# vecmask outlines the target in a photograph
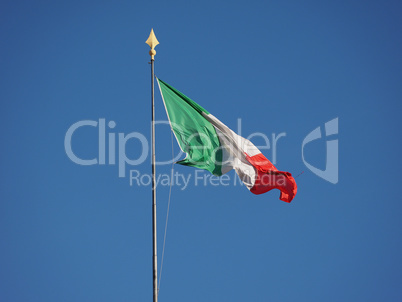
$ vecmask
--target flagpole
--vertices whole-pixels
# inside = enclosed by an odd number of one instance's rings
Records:
[[[156,184],[155,161],[155,136],[154,113],[154,60],[152,57],[151,61],[152,91],[152,118],[151,122],[152,126],[152,220],[153,242],[153,302],[157,302],[158,298],[157,283],[157,238],[156,207]]]
[[[153,302],[158,302],[157,274],[157,238],[156,207],[156,184],[155,161],[155,129],[154,116],[155,118],[154,109],[154,57],[156,53],[154,47],[159,44],[156,38],[152,29],[149,37],[146,42],[151,48],[149,53],[151,57],[151,93],[152,97],[151,106],[151,141],[152,145],[151,149],[152,165],[152,222],[153,244]]]

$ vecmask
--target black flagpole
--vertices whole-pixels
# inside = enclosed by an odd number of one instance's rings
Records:
[[[151,134],[152,148],[151,146],[152,158],[152,222],[153,244],[153,302],[158,302],[157,274],[157,238],[156,207],[156,184],[155,161],[155,137],[154,116],[155,118],[154,109],[154,78],[155,80],[154,71],[154,57],[156,53],[154,47],[159,43],[156,38],[152,29],[149,37],[146,42],[151,48],[149,53],[151,57],[151,86],[152,94],[151,117]]]

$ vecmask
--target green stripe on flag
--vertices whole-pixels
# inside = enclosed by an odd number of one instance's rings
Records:
[[[171,126],[174,132],[181,149],[188,154],[186,158],[176,163],[183,165],[191,166],[207,170],[213,174],[218,176],[222,175],[221,167],[222,163],[222,147],[215,129],[212,124],[203,117],[201,113],[209,114],[207,111],[189,98],[174,88],[159,79],[158,81]]]

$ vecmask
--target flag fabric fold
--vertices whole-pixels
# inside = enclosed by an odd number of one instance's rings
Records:
[[[185,158],[177,163],[183,165],[204,169],[215,175],[220,176],[234,169],[245,186],[254,194],[261,194],[274,189],[281,190],[280,199],[286,202],[291,202],[297,192],[297,186],[295,180],[289,172],[278,171],[274,165],[248,140],[238,135],[206,110],[182,93],[161,80],[157,79],[170,124],[181,150],[187,154]]]

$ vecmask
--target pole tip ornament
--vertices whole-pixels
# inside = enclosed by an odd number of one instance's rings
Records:
[[[151,32],[146,42],[145,43],[149,45],[151,49],[149,53],[151,57],[151,60],[154,60],[154,56],[156,55],[156,51],[154,49],[159,43],[154,33],[153,29],[151,29]]]

